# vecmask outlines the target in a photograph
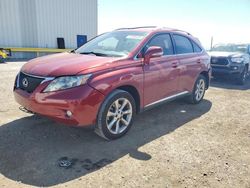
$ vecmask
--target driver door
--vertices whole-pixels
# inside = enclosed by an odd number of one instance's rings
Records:
[[[148,107],[158,102],[161,102],[161,100],[170,96],[174,95],[178,93],[179,83],[179,73],[180,71],[178,67],[179,62],[174,54],[173,46],[170,34],[162,34],[158,34],[151,39],[145,47],[144,52],[146,51],[148,47],[153,46],[160,46],[163,50],[163,56],[150,59],[150,64],[144,64],[144,107]]]

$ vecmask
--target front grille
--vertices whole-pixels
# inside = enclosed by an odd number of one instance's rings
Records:
[[[29,92],[27,93],[32,93],[44,79],[45,78],[41,78],[33,76],[28,75],[24,73],[20,72],[19,75],[17,82],[18,80],[18,88],[19,88],[23,90]]]
[[[224,65],[224,66],[229,64],[229,62],[227,58],[223,57],[211,57],[211,64],[214,65]]]

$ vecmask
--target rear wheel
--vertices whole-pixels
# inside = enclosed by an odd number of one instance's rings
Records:
[[[240,75],[239,74],[238,80],[238,84],[243,85],[245,84],[247,78],[248,72],[247,68],[246,66]]]
[[[189,102],[193,104],[197,104],[201,102],[204,96],[206,89],[206,79],[203,75],[199,75],[199,76],[196,81],[194,87],[194,88],[191,95],[189,96],[188,101]]]
[[[96,127],[95,132],[100,136],[108,140],[116,139],[121,137],[126,134],[132,125],[135,113],[136,108],[134,99],[128,92],[121,90],[115,90],[107,97],[102,105],[98,114],[97,126]]]

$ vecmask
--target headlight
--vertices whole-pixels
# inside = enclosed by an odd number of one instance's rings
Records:
[[[244,59],[243,57],[232,57],[231,60],[232,62],[237,63],[241,63],[245,60]]]
[[[89,75],[72,76],[66,76],[57,78],[54,80],[48,85],[44,91],[45,92],[49,92],[61,90],[67,89],[79,86],[85,84],[91,75],[92,74],[87,74]]]

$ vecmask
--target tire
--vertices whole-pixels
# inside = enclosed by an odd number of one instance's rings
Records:
[[[4,63],[5,62],[3,58],[0,57],[0,63]]]
[[[245,66],[241,74],[239,75],[238,80],[238,84],[240,85],[244,85],[246,81],[248,72],[247,67]]]
[[[114,90],[104,101],[99,111],[97,119],[97,123],[95,129],[95,133],[107,140],[113,140],[121,137],[126,134],[132,125],[136,111],[136,108],[134,99],[131,94],[125,91],[121,90]]]
[[[192,104],[197,104],[201,102],[202,101],[205,94],[206,88],[207,82],[206,84],[206,79],[203,75],[199,75],[199,76],[196,81],[192,92],[190,96],[188,98],[188,102]]]

